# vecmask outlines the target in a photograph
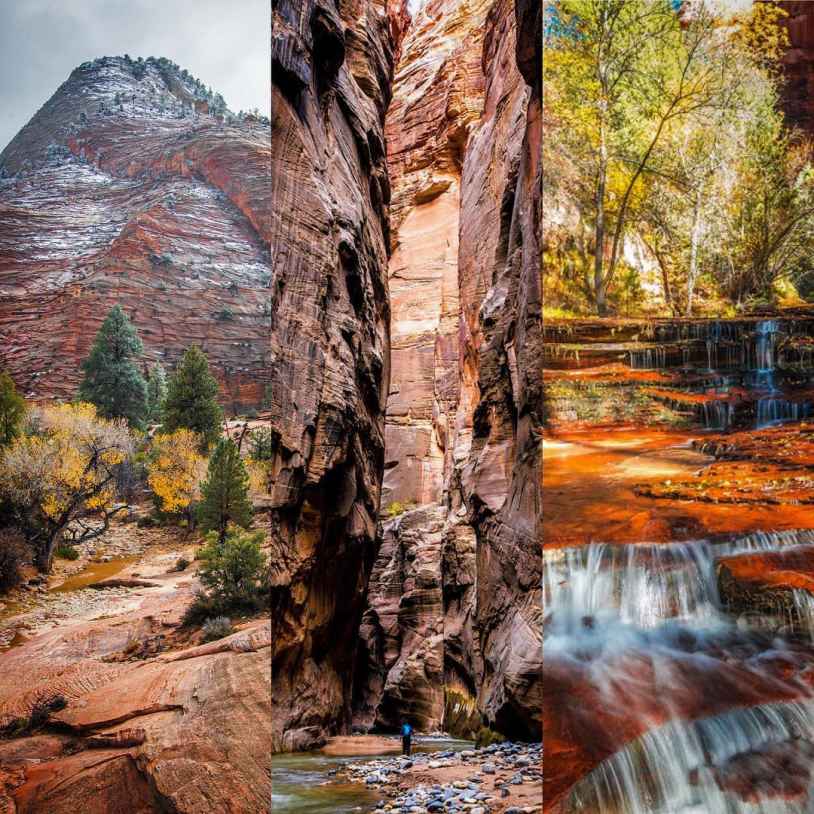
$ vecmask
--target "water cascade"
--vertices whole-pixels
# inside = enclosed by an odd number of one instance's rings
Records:
[[[586,669],[592,687],[598,687],[603,707],[631,720],[641,716],[640,734],[607,757],[570,789],[562,811],[622,814],[775,814],[810,811],[814,796],[814,705],[810,687],[789,677],[789,686],[765,703],[736,703],[717,684],[736,674],[735,687],[769,687],[773,693],[784,682],[764,671],[764,658],[792,662],[800,647],[769,632],[746,627],[727,613],[719,595],[716,564],[721,557],[814,545],[814,530],[784,530],[726,538],[655,544],[594,544],[544,551],[544,649],[551,671],[558,665],[580,665],[578,673]],[[750,791],[756,772],[771,770],[774,752],[788,749],[787,762],[802,757],[803,783],[797,770]],[[804,591],[793,592],[797,615],[814,633],[814,597]],[[701,709],[718,702],[719,713],[687,717],[688,697]],[[655,700],[645,677],[657,675],[661,693]]]
[[[737,710],[698,721],[674,721],[650,731],[604,762],[573,789],[565,809],[569,812],[615,812],[619,814],[795,814],[810,813],[810,789],[814,762],[814,701],[805,701],[771,704]],[[757,790],[749,778],[745,783],[739,775],[762,753],[770,758],[781,755],[790,776],[771,774]],[[795,757],[801,762],[798,768],[793,762]],[[789,796],[796,791],[798,799]],[[801,779],[795,769],[804,775]]]
[[[765,319],[761,320],[710,321],[665,323],[654,326],[649,342],[627,348],[627,362],[632,369],[675,371],[676,390],[702,395],[695,405],[696,419],[702,427],[711,431],[724,432],[747,426],[760,428],[809,418],[812,414],[811,384],[809,380],[814,354],[811,337],[814,332],[814,320]]]

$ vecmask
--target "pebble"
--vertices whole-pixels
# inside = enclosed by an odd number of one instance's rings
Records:
[[[510,796],[509,786],[542,782],[542,757],[541,744],[500,743],[480,750],[469,749],[458,752],[448,750],[431,753],[416,752],[409,758],[401,756],[345,765],[337,773],[350,782],[360,782],[378,789],[388,797],[391,801],[379,800],[373,814],[491,814],[497,800]],[[433,770],[464,766],[470,775],[463,779],[410,786],[408,770],[412,768]],[[504,814],[537,814],[539,807],[532,806],[527,808],[511,807]],[[494,788],[483,788],[484,775],[494,776]]]

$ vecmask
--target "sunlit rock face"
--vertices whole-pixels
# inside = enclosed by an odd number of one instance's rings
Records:
[[[272,49],[272,159],[271,242],[273,250],[271,349],[271,421],[277,441],[270,482],[272,506],[271,554],[274,749],[306,749],[330,732],[341,732],[349,727],[355,644],[376,547],[376,524],[384,459],[384,417],[389,381],[389,321],[387,287],[390,188],[384,148],[384,116],[389,103],[395,48],[405,14],[373,0],[359,0],[340,4],[281,0],[273,6]]]
[[[138,600],[139,607],[118,616],[60,625],[3,653],[3,669],[0,673],[0,726],[30,715],[35,704],[60,695],[68,703],[54,717],[48,731],[0,742],[0,807],[1,811],[105,814],[114,811],[201,814],[214,811],[255,812],[268,811],[271,733],[269,620],[256,620],[223,640],[161,653],[169,629],[178,625],[193,593],[188,577],[168,577],[176,583],[169,590]],[[158,655],[145,660],[129,658],[127,648],[135,640]]]
[[[459,391],[457,335],[459,317],[458,264],[461,176],[467,140],[482,111],[484,82],[482,73],[483,27],[489,0],[431,0],[417,12],[406,35],[393,87],[393,101],[387,114],[386,137],[393,198],[391,208],[391,239],[393,251],[389,266],[391,313],[392,369],[386,432],[387,460],[382,502],[385,507],[392,502],[426,504],[440,500],[451,472],[450,432]]]
[[[0,155],[0,359],[24,393],[32,398],[74,397],[81,374],[79,366],[109,308],[120,302],[137,327],[145,345],[145,363],[158,361],[171,368],[190,343],[202,345],[222,386],[225,405],[237,409],[260,406],[268,374],[269,288],[271,277],[268,167],[270,158],[269,123],[248,118],[240,121],[173,64],[152,59],[142,63],[108,56],[77,68]]]
[[[456,460],[466,460],[455,472],[477,536],[477,591],[476,628],[484,664],[479,684],[479,703],[487,719],[506,735],[540,737],[542,648],[540,494],[540,436],[542,400],[542,333],[540,244],[541,190],[541,4],[497,0],[487,17],[483,61],[486,91],[483,117],[467,148],[463,170],[459,270],[461,301],[461,398],[457,417]]]
[[[441,698],[434,696],[426,709],[415,708],[410,699],[422,698],[411,665],[421,649],[400,620],[414,599],[394,562],[393,529],[409,527],[411,546],[421,552],[437,550],[436,500],[446,509],[441,556],[434,579],[441,589],[441,603],[419,595],[422,612],[434,620],[420,646],[441,630],[439,645],[424,662],[457,697],[477,698],[485,720],[513,737],[540,737],[540,544],[536,528],[539,512],[539,441],[532,432],[539,422],[541,363],[539,262],[540,131],[538,21],[534,9],[506,2],[460,3],[438,0],[425,6],[413,21],[404,42],[387,119],[388,157],[393,188],[390,275],[393,353],[386,436],[386,466],[382,505],[419,503],[430,513],[412,510],[388,526],[373,575],[386,575],[373,583],[362,632],[362,655],[358,672],[368,696],[356,704],[359,725],[392,726],[397,708],[420,728],[432,727]]]

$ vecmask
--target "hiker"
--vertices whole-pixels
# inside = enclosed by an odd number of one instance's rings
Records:
[[[402,740],[402,754],[409,756],[411,753],[411,746],[412,728],[410,724],[404,721],[401,728]]]

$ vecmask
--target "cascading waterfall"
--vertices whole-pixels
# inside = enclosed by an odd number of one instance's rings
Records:
[[[787,799],[780,785],[785,778],[775,778],[778,787],[766,789],[763,799],[751,801],[732,791],[721,778],[728,768],[736,772],[738,758],[745,759],[771,745],[793,744],[806,757],[814,757],[814,700],[769,704],[738,710],[696,721],[674,721],[650,731],[606,760],[573,788],[565,808],[565,812],[613,812],[617,814],[791,814],[811,814],[811,776],[806,780],[810,790],[798,801]]]
[[[774,360],[776,339],[779,329],[777,320],[767,320],[758,323],[755,335],[755,350],[754,363],[753,367],[758,370],[765,371],[773,370],[775,366]]]
[[[697,422],[709,431],[725,432],[748,425],[749,420],[756,429],[784,423],[806,420],[814,416],[814,401],[800,390],[806,379],[805,366],[814,359],[814,345],[809,341],[814,330],[814,320],[765,319],[753,320],[658,324],[652,331],[653,341],[627,350],[630,368],[642,370],[680,370],[685,379],[677,378],[678,388],[708,395],[710,386],[716,386],[715,397],[698,401],[695,410]]]
[[[772,396],[758,400],[756,408],[756,427],[761,428],[791,421],[801,421],[811,416],[812,412],[810,402],[800,402],[790,401]]]
[[[720,607],[711,546],[703,542],[623,545],[597,544],[576,548],[544,552],[544,607],[555,615],[556,630],[562,635],[574,631],[586,616],[595,617],[599,623],[617,617],[621,622],[641,628],[654,628],[668,619],[695,620],[718,619]]]
[[[610,705],[628,704],[634,715],[638,690],[636,665],[643,659],[661,680],[668,710],[675,681],[679,698],[694,683],[682,677],[684,660],[693,658],[696,668],[745,659],[744,653],[762,653],[770,642],[777,659],[785,647],[783,640],[739,627],[721,605],[715,562],[722,556],[814,545],[814,530],[758,531],[732,538],[656,544],[591,544],[580,547],[545,550],[543,575],[545,652],[551,657],[590,666],[591,683],[601,688],[601,697]],[[791,800],[782,788],[763,790],[752,799],[735,782],[742,763],[752,770],[755,763],[772,767],[772,755],[761,759],[762,750],[781,749],[790,741],[792,753],[813,767],[806,788],[814,781],[814,702],[805,695],[799,700],[746,706],[710,717],[686,720],[679,702],[666,723],[642,727],[646,734],[628,743],[577,782],[564,801],[563,811],[572,814],[801,814],[814,812],[814,788]],[[794,597],[798,615],[814,633],[814,596],[798,590]],[[751,670],[761,670],[759,658],[743,671],[748,685]],[[730,648],[732,656],[719,655]]]
[[[700,405],[700,412],[702,424],[705,429],[723,431],[728,430],[731,426],[734,418],[735,410],[734,406],[731,402],[723,400],[713,400],[705,402]]]
[[[652,347],[637,348],[629,351],[629,363],[631,368],[636,369],[649,370],[665,368],[667,365],[667,348],[662,346],[654,346]]]

